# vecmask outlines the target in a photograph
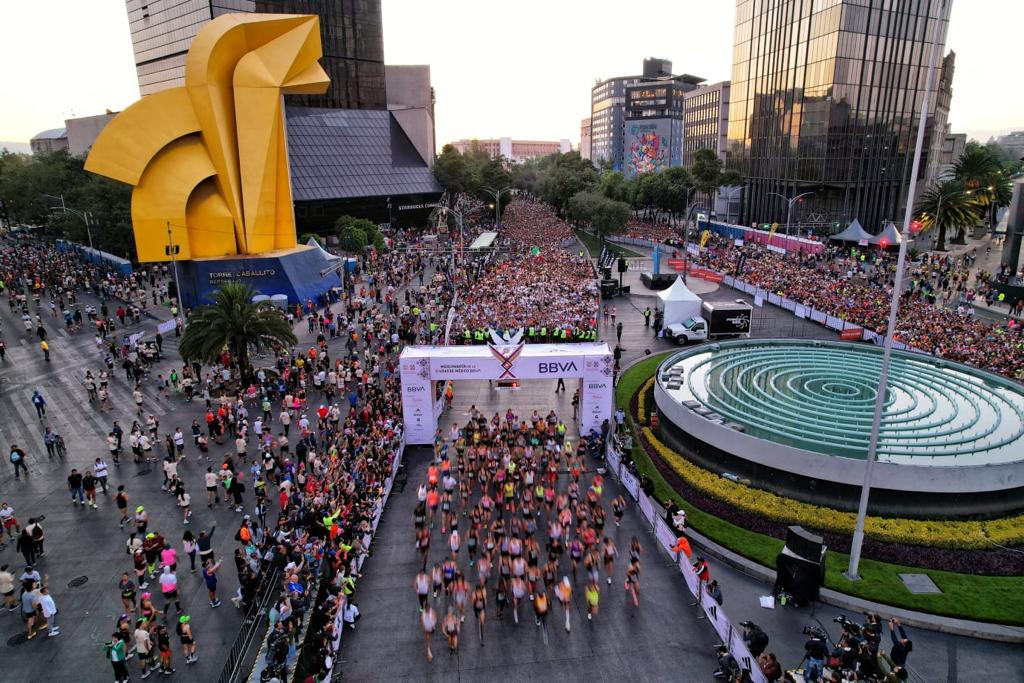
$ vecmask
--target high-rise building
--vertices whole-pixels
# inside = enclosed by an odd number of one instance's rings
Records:
[[[579,152],[582,158],[591,159],[591,118],[588,117],[581,120],[581,128],[579,148]]]
[[[314,14],[319,16],[323,54],[319,62],[331,79],[331,85],[325,95],[291,96],[287,98],[287,103],[305,106],[363,109],[387,109],[387,102],[384,60],[381,0],[255,0],[256,12],[295,14]]]
[[[940,16],[942,0],[737,0],[729,113],[727,164],[746,178],[741,222],[785,222],[788,204],[781,198],[812,192],[794,207],[794,223],[823,227],[858,219],[868,231],[878,232],[887,220],[901,221],[916,137],[918,115],[933,40],[944,46],[949,20]],[[948,103],[938,93],[951,87],[952,61],[936,65],[931,85],[928,131],[923,151],[931,155],[944,141]],[[924,157],[919,178],[922,190],[932,163]],[[943,84],[942,70],[950,77]]]
[[[1001,136],[995,140],[996,144],[1002,147],[1015,158],[1019,158],[1024,157],[1024,131],[1015,131],[1005,135]]]
[[[590,157],[596,163],[605,162],[629,175],[660,170],[665,167],[682,165],[684,94],[698,87],[704,79],[688,75],[672,75],[672,61],[655,58],[648,58],[643,61],[643,74],[600,80],[592,87]]]
[[[430,69],[429,65],[385,65],[387,91],[387,108],[403,128],[429,167],[433,166],[435,151],[434,105],[436,101],[435,92],[431,84]]]
[[[126,0],[126,4],[141,95],[148,95],[168,88],[182,86],[184,82],[185,57],[193,38],[206,23],[220,15],[235,12],[255,12],[255,0]]]
[[[724,163],[726,156],[726,152],[730,91],[730,81],[724,81],[715,84],[703,85],[684,94],[684,104],[683,165],[690,166],[693,160],[693,153],[701,149],[711,149]]]
[[[207,22],[222,14],[238,12],[257,12],[319,15],[323,55],[320,62],[332,81],[327,94],[320,96],[288,96],[288,103],[305,106],[380,109],[387,109],[383,48],[381,0],[126,0],[140,91],[144,95],[183,85],[185,58],[192,39]]]

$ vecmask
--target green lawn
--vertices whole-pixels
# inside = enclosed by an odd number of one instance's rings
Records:
[[[898,607],[947,616],[988,622],[1018,625],[1024,624],[1024,578],[969,575],[935,570],[926,570],[862,559],[860,569],[862,579],[858,582],[849,582],[841,575],[849,563],[849,555],[830,551],[826,563],[826,587],[868,600]],[[654,481],[656,500],[674,499],[687,513],[687,523],[703,535],[745,557],[766,566],[774,567],[776,556],[783,546],[782,540],[747,530],[697,509],[673,490],[656,469],[643,448],[636,445],[632,455],[638,471]],[[616,404],[628,412],[631,397],[655,370],[666,354],[659,354],[634,365],[623,374],[616,389]],[[944,593],[937,595],[915,595],[908,592],[897,575],[906,572],[928,574]]]
[[[575,234],[584,244],[594,258],[598,257],[601,251],[600,242],[598,238],[582,230],[574,230]],[[610,242],[606,242],[607,246],[612,253],[626,257],[642,257],[643,255],[620,245]]]

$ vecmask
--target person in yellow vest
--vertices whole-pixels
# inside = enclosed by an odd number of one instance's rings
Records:
[[[464,344],[469,346],[472,342],[472,338],[470,330],[467,328],[465,328],[463,334]]]
[[[540,330],[540,341],[542,342],[546,342],[548,341],[547,336],[547,330],[546,326],[542,326]]]
[[[46,340],[42,340],[40,345],[42,350],[44,354],[45,361],[50,362],[50,353],[48,344]]]

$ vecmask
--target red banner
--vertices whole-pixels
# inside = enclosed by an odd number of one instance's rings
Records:
[[[848,341],[860,341],[863,337],[863,329],[858,327],[859,328],[849,328],[842,331],[840,335],[841,340]]]

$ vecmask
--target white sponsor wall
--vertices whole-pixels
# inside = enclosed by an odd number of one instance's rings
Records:
[[[551,379],[583,379],[579,429],[583,435],[594,429],[599,430],[603,421],[611,418],[613,391],[613,356],[605,342],[581,344],[523,344],[511,346],[408,346],[401,353],[399,368],[401,379],[404,424],[407,444],[432,444],[437,427],[432,382],[448,380]]]

